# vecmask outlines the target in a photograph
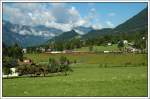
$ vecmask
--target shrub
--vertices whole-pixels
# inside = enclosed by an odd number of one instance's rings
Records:
[[[17,67],[16,71],[18,72],[20,76],[25,75],[29,75],[33,76],[31,75],[37,76],[43,74],[43,76],[47,76],[45,75],[49,73],[64,72],[65,74],[66,75],[67,75],[67,71],[72,71],[72,70],[69,65],[70,63],[70,62],[67,58],[62,56],[63,57],[60,57],[59,61],[54,60],[56,59],[50,58],[49,59],[48,65],[42,65],[30,64],[32,65],[24,64],[20,66],[17,66]]]
[[[3,73],[6,75],[8,75],[12,73],[12,72],[9,67],[3,67]]]

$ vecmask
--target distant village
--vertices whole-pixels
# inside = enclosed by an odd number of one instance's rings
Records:
[[[101,51],[98,52],[102,53],[124,53],[122,52],[129,53],[141,53],[142,51],[143,50],[139,49],[133,47],[134,43],[135,42],[128,42],[128,40],[123,40],[123,44],[127,46],[124,46],[123,50],[119,51],[121,50],[113,51],[107,50]],[[54,54],[73,54],[88,53],[96,53],[93,51],[80,51],[70,50],[56,51],[52,51],[54,50],[50,48],[46,49],[43,47],[38,47],[35,49],[41,52],[41,53]],[[20,75],[16,72],[16,68],[10,68],[11,72],[11,74],[7,75],[5,75],[3,74],[4,79],[6,77],[15,77]],[[19,64],[24,65],[24,64],[31,65],[33,63],[31,59],[28,59],[26,58],[22,61],[18,61]],[[24,54],[28,53],[28,49],[27,48],[23,48],[22,51]],[[109,42],[104,45],[106,46],[110,46],[114,45],[110,42]],[[146,48],[147,50],[147,47]]]
[[[127,45],[127,47],[124,47],[124,51],[107,51],[109,50],[100,51],[98,52],[105,53],[119,53],[123,52],[136,53],[141,53],[141,50],[133,47],[134,43],[135,42],[128,42],[127,40],[123,40],[124,45]],[[93,53],[90,51],[82,51],[68,50],[58,51],[54,51],[50,48],[46,49],[43,47],[39,47],[35,49],[39,51],[42,53],[56,54],[69,53]],[[24,54],[28,53],[28,52],[27,48],[24,48],[22,49],[23,53],[26,53]],[[109,42],[105,45],[108,46],[112,46],[112,44],[113,43]]]

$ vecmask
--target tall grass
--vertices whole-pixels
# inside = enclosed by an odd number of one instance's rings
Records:
[[[146,96],[148,95],[148,91],[147,86],[148,88],[147,69],[147,55],[145,54],[26,54],[25,56],[32,59],[36,62],[48,61],[48,57],[50,56],[56,58],[58,58],[63,55],[65,56],[72,61],[76,59],[77,63],[71,65],[74,72],[71,73],[67,76],[44,77],[26,78],[4,79],[3,80],[3,96]],[[105,66],[103,67],[105,68],[100,68],[101,65]],[[133,64],[138,66],[131,66],[129,65],[134,65]],[[115,67],[108,67],[110,66],[117,66]],[[145,66],[139,66],[140,64]]]

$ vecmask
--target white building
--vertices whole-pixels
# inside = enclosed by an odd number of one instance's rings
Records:
[[[10,68],[11,72],[11,74],[7,75],[3,74],[4,79],[6,77],[15,77],[20,75],[16,72],[16,68]]]
[[[128,41],[127,40],[123,40],[124,45],[125,44],[128,44]]]
[[[49,47],[49,49],[47,49],[47,52],[51,52],[52,51]]]
[[[141,50],[131,47],[127,47],[128,51],[135,53],[137,52],[141,52]]]
[[[27,49],[25,48],[23,49],[22,50],[23,53],[27,53]]]
[[[104,51],[104,53],[110,53],[110,51]]]
[[[45,52],[45,48],[40,48],[41,52]]]
[[[107,43],[108,47],[109,46],[113,45],[111,43]]]
[[[49,53],[56,54],[62,53],[62,51],[52,51]]]

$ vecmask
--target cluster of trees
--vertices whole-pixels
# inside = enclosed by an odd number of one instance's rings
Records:
[[[148,37],[147,33],[143,32],[144,33],[137,33],[137,35],[135,35],[134,43],[135,41],[134,47],[142,50],[143,52],[145,49],[148,50],[147,48],[148,44]]]
[[[37,49],[38,46],[35,46],[31,47],[27,47],[27,52],[30,53],[41,53],[41,50]]]
[[[17,67],[17,72],[18,72],[20,76],[25,75],[37,76],[40,75],[46,76],[46,74],[50,73],[54,73],[61,72],[65,73],[66,76],[68,71],[72,71],[71,67],[69,66],[70,62],[69,61],[66,57],[62,56],[61,56],[59,60],[55,60],[54,58],[49,58],[49,60],[48,64],[42,64],[44,65],[40,64],[38,65],[34,63],[30,65],[25,64]]]
[[[134,42],[134,45],[132,47],[143,50],[144,49],[146,49],[147,33],[146,31],[138,31],[140,32],[129,33],[131,34],[127,33],[123,33],[111,34],[109,33],[108,35],[107,33],[102,35],[96,36],[89,38],[76,37],[68,39],[56,40],[51,41],[44,45],[32,47],[27,48],[27,52],[30,53],[38,53],[42,51],[36,49],[40,47],[45,48],[45,50],[50,49],[53,51],[57,51],[70,50],[83,47],[89,47],[89,49],[92,49],[91,45],[92,46],[102,46],[100,45],[104,46],[108,44],[106,43],[118,44],[118,48],[121,49],[123,48],[120,48],[124,46],[122,41],[125,40],[127,40],[129,42]],[[142,38],[144,37],[145,39]]]
[[[68,40],[58,41],[54,42],[54,41],[49,43],[49,44],[46,45],[46,48],[50,48],[56,51],[71,50],[69,49],[81,48],[83,45],[83,41],[79,38],[75,38]]]
[[[147,37],[146,32],[142,31],[140,32],[139,32],[131,34],[124,33],[120,34],[116,34],[110,35],[111,34],[106,35],[102,35],[97,37],[85,39],[78,38],[74,38],[70,40],[66,41],[65,40],[60,42],[59,41],[55,42],[52,42],[44,46],[46,48],[51,48],[53,50],[60,51],[64,50],[68,49],[67,50],[79,48],[84,47],[90,47],[95,45],[99,46],[103,45],[107,45],[107,43],[118,44],[118,47],[119,49],[124,46],[123,44],[123,40],[127,40],[129,42],[135,42],[135,45],[132,47],[143,49],[147,48],[146,47],[146,41]],[[145,40],[141,39],[144,37],[145,37]]]
[[[13,58],[22,60],[23,58],[22,48],[17,44],[15,44],[11,46],[7,46],[3,43],[2,42],[2,47],[3,57],[7,57],[5,56],[12,57]]]
[[[9,74],[10,72],[10,68],[18,66],[18,60],[23,60],[23,56],[22,49],[18,44],[14,44],[13,46],[8,46],[10,47],[6,46],[3,42],[2,45],[2,62],[3,70],[4,74]]]

